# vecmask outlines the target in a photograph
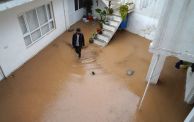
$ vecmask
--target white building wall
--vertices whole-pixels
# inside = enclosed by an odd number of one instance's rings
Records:
[[[22,32],[18,21],[18,15],[22,14],[24,12],[32,9],[42,5],[46,3],[50,2],[50,0],[37,0],[35,1],[27,4],[14,8],[1,12],[0,13],[0,65],[5,75],[7,76],[22,65],[28,60],[38,53],[41,50],[66,30],[63,5],[62,2],[64,1],[60,0],[52,0],[55,19],[56,29],[51,32],[40,40],[35,43],[31,46],[27,48],[25,45]]]
[[[93,4],[92,11],[93,16],[98,16],[98,15],[95,10],[95,9],[100,8],[102,9],[103,8],[107,6],[101,1],[103,0],[98,0],[98,7],[96,1],[97,0],[93,0]]]
[[[128,26],[126,30],[128,30],[128,31],[139,35],[151,40],[155,40],[156,30],[158,26],[159,19],[164,5],[165,0],[121,0],[121,2],[129,2],[133,1],[134,4],[135,2],[135,8],[134,12],[130,13],[129,16]],[[102,2],[102,0],[99,0],[98,4],[100,5],[96,6],[96,0],[93,0],[94,5],[93,8],[93,12],[95,16],[95,9],[98,8],[104,8],[105,6]]]
[[[133,0],[135,4],[135,8],[134,12],[129,15],[129,18],[127,30],[131,32],[139,35],[151,40],[155,40],[156,32],[157,26],[158,28],[158,23],[160,18],[161,12],[162,12],[165,0]]]
[[[82,18],[85,13],[85,9],[83,8],[76,11],[75,12],[74,0],[65,0],[67,4],[66,3],[67,6],[65,7],[68,7],[68,11],[67,9],[68,13],[68,17],[69,21],[68,25],[70,26],[74,24],[79,20]]]

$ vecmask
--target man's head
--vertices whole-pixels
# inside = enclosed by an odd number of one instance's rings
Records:
[[[76,32],[80,33],[78,32],[81,32],[81,30],[82,29],[78,28],[77,27]]]

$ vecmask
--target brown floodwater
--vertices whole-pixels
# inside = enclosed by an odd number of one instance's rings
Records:
[[[137,110],[138,105],[146,85],[145,78],[150,62],[152,56],[148,51],[149,41],[141,37],[125,31],[118,31],[110,43],[105,49],[88,43],[89,36],[95,31],[96,27],[95,23],[86,23],[79,22],[71,28],[80,27],[82,30],[86,39],[86,46],[82,51],[82,58],[79,60],[71,46],[71,39],[73,32],[66,32],[59,37],[37,55],[12,74],[11,76],[1,82],[0,83],[0,122],[84,122],[182,122],[185,118],[191,109],[192,105],[188,105],[183,101],[184,97],[185,75],[185,70],[176,70],[174,67],[177,58],[168,57],[163,70],[158,85],[154,85],[149,88],[148,93],[143,104],[141,111]],[[127,73],[128,69],[135,70],[134,74],[128,77]]]

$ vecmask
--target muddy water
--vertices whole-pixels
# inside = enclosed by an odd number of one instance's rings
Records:
[[[87,47],[82,50],[83,55],[81,60],[79,60],[70,45],[72,32],[66,32],[58,38],[51,44],[32,59],[15,72],[12,76],[0,83],[0,122],[74,122],[129,122],[133,121],[140,122],[182,122],[191,108],[183,102],[184,90],[185,71],[175,70],[173,66],[177,59],[173,58],[169,58],[166,63],[160,79],[159,85],[155,86],[151,86],[149,90],[141,111],[136,110],[139,101],[145,87],[145,78],[150,61],[152,55],[147,51],[148,49],[149,41],[136,35],[131,34],[127,32],[124,31],[118,32],[111,42],[108,47],[102,49],[94,45],[90,45],[86,42]],[[87,41],[89,37],[95,30],[96,25],[92,23],[85,24],[81,23],[78,23],[72,28],[81,27]],[[135,71],[134,75],[129,77],[127,74],[127,69],[131,69]]]
[[[83,76],[78,73],[74,74],[73,73],[67,81],[68,81],[61,90],[58,94],[55,101],[48,106],[44,113],[42,121],[47,122],[51,122],[55,121],[60,122],[99,122],[129,122],[133,120],[135,115],[136,110],[139,99],[139,97],[128,90],[128,88],[124,85],[119,83],[120,79],[106,72],[100,65],[93,62],[94,63],[84,63],[83,66],[86,72]],[[94,74],[91,73],[94,72]],[[86,59],[81,59],[84,60]]]

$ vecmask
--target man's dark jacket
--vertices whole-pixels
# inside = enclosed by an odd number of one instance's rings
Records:
[[[81,47],[85,46],[85,44],[84,35],[82,33],[75,33],[72,38],[72,45],[74,49],[76,47],[77,35],[78,34],[79,34],[79,47],[83,48]]]

